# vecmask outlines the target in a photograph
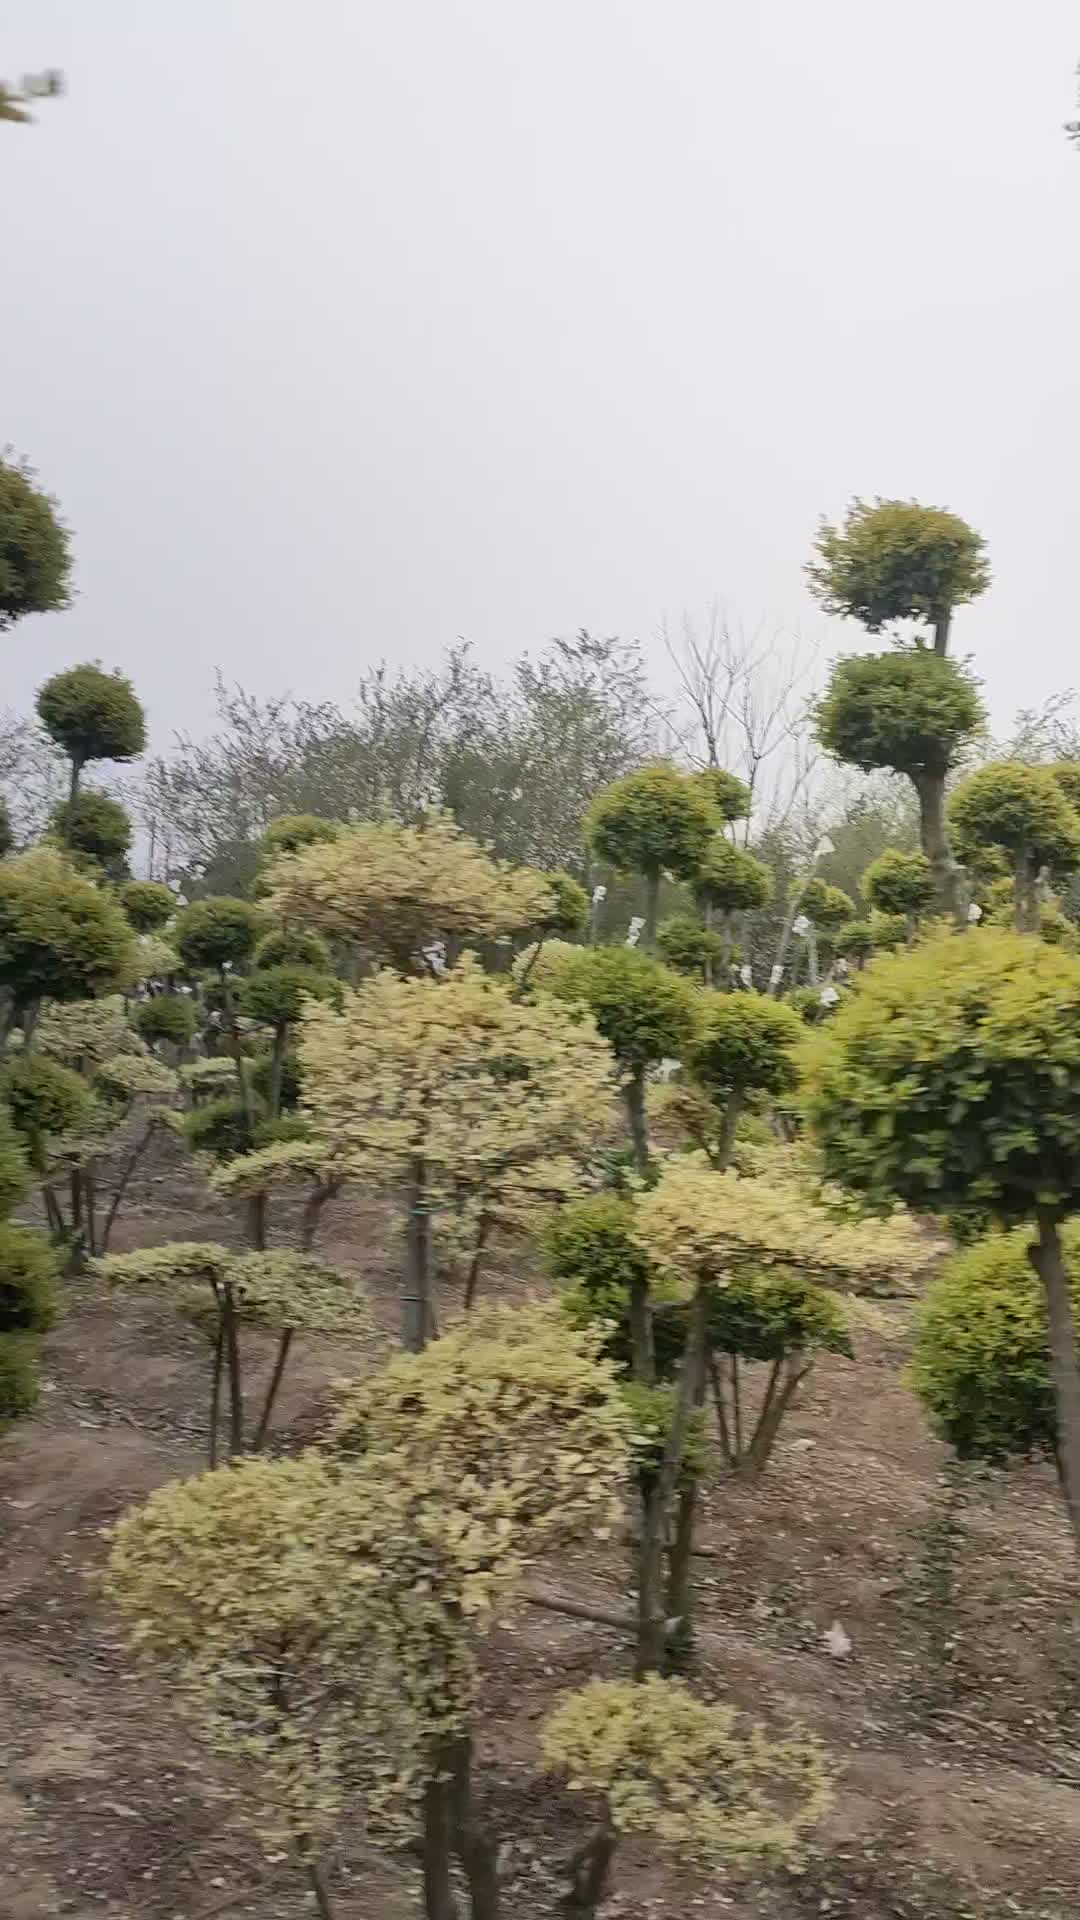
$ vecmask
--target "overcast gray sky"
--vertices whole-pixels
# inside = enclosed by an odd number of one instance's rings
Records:
[[[997,720],[1080,678],[1076,634],[1080,158],[1064,142],[1080,28],[1071,0],[539,0],[0,0],[0,75],[60,65],[69,95],[41,105],[34,127],[0,126],[0,436],[32,459],[74,528],[79,597],[72,612],[23,622],[5,642],[2,705],[25,706],[49,671],[94,655],[133,674],[159,740],[208,721],[213,668],[260,690],[346,697],[374,659],[424,660],[461,634],[491,663],[579,626],[651,640],[661,619],[720,594],[749,622],[765,615],[836,647],[856,643],[858,630],[827,624],[802,589],[801,568],[820,512],[838,513],[853,492],[910,495],[963,512],[990,540],[993,591],[957,621],[956,646],[974,652]]]

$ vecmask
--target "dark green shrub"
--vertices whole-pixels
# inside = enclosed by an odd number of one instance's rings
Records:
[[[42,846],[0,862],[0,986],[8,989],[20,1011],[43,998],[67,1001],[98,997],[122,987],[132,952],[131,930],[115,899],[80,872],[54,848]]]
[[[196,971],[241,967],[252,957],[264,923],[260,910],[247,901],[221,896],[195,902],[182,910],[177,918],[174,937],[177,950],[186,966]]]
[[[208,1101],[192,1109],[184,1118],[183,1126],[188,1145],[193,1151],[207,1153],[217,1160],[223,1161],[253,1150],[256,1143],[254,1133],[248,1121],[243,1104],[237,1094]],[[257,1106],[256,1127],[264,1112],[261,1102]]]
[[[36,1334],[0,1334],[0,1429],[31,1411],[37,1402],[39,1391],[38,1361],[39,1343]]]
[[[688,915],[672,916],[660,924],[657,934],[657,948],[662,961],[676,971],[692,977],[702,978],[708,967],[719,965],[724,953],[724,942],[719,936]]]
[[[273,929],[260,937],[254,952],[254,966],[258,969],[286,966],[306,967],[318,972],[328,972],[330,968],[330,954],[327,944],[320,935],[298,928]]]
[[[107,794],[85,787],[74,800],[62,803],[52,814],[52,828],[58,840],[72,853],[95,863],[113,878],[122,877],[132,837],[131,821],[125,809]]]
[[[177,909],[177,899],[168,886],[152,881],[129,880],[122,888],[120,894],[121,905],[132,927],[139,933],[153,932],[167,923]]]
[[[161,1040],[180,1046],[189,1044],[193,1036],[197,1021],[195,1009],[190,1000],[180,995],[158,994],[140,1002],[134,1009],[132,1023],[142,1039],[151,1045]]]
[[[0,458],[0,631],[8,628],[26,614],[61,609],[69,604],[70,559],[67,533],[57,518],[54,501],[36,486],[33,470],[23,462]]]
[[[117,671],[108,673],[95,663],[86,663],[55,675],[38,691],[37,712],[52,739],[67,753],[73,765],[73,798],[81,769],[90,761],[106,759],[126,762],[142,753],[145,746],[145,720],[143,710],[130,681]]]
[[[40,1333],[52,1326],[55,1315],[54,1285],[57,1268],[54,1252],[43,1236],[29,1228],[3,1221],[0,1225],[0,1337],[15,1333]]]
[[[13,1123],[33,1157],[37,1157],[45,1140],[50,1136],[61,1135],[77,1127],[87,1115],[92,1100],[86,1080],[76,1072],[42,1055],[32,1053],[15,1056],[0,1075],[0,1097],[5,1101]]]

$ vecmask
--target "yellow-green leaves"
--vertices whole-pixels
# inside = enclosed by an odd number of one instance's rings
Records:
[[[650,1676],[640,1683],[594,1680],[566,1698],[549,1718],[541,1734],[545,1765],[566,1776],[572,1789],[602,1792],[617,1832],[645,1833],[703,1865],[791,1858],[807,1830],[826,1812],[831,1800],[828,1774],[820,1744],[807,1738],[776,1740],[755,1724],[743,1726],[732,1708],[695,1699],[681,1682]]]

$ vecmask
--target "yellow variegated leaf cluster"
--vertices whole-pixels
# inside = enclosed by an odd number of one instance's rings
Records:
[[[832,1798],[822,1749],[810,1738],[774,1739],[758,1725],[743,1725],[732,1707],[697,1700],[682,1683],[653,1675],[638,1683],[594,1680],[564,1700],[547,1721],[541,1737],[545,1765],[567,1777],[571,1788],[603,1793],[617,1832],[646,1833],[677,1853],[705,1866],[765,1859],[782,1862],[797,1854],[801,1839],[829,1807]]]
[[[442,981],[410,979],[383,971],[346,997],[342,1011],[310,1002],[305,1009],[300,1039],[304,1097],[315,1137],[334,1150],[351,1171],[376,1184],[395,1185],[416,1159],[425,1162],[431,1199],[471,1198],[512,1205],[540,1177],[552,1195],[574,1190],[578,1178],[572,1162],[600,1140],[608,1123],[614,1085],[612,1056],[588,1015],[571,1022],[556,1002],[516,1002],[506,987],[466,956]]]
[[[128,1023],[123,1001],[119,995],[100,999],[65,1003],[49,1002],[44,1009],[35,1036],[35,1045],[42,1052],[66,1065],[84,1069],[99,1065],[119,1054],[143,1055],[148,1051]]]
[[[223,1091],[231,1091],[236,1085],[236,1065],[233,1059],[223,1056],[211,1056],[186,1063],[179,1068],[179,1076],[182,1084],[196,1094],[216,1095]]]
[[[736,1271],[772,1265],[791,1266],[853,1287],[912,1277],[927,1260],[927,1248],[914,1223],[904,1216],[892,1222],[854,1221],[831,1212],[797,1182],[770,1175],[748,1176],[714,1170],[703,1156],[691,1155],[668,1162],[655,1188],[639,1196],[634,1215],[634,1237],[657,1266],[689,1292],[703,1279],[721,1285]]]
[[[234,1198],[246,1198],[303,1182],[328,1183],[343,1176],[343,1170],[327,1143],[320,1141],[295,1140],[276,1142],[247,1154],[239,1155],[215,1167],[208,1178],[212,1191]]]
[[[366,953],[406,971],[418,964],[424,948],[437,940],[460,936],[501,936],[538,923],[554,908],[553,896],[544,876],[531,869],[502,866],[460,829],[448,814],[435,812],[419,826],[365,823],[342,829],[333,840],[315,842],[276,859],[268,875],[269,909],[276,917],[355,944]]]
[[[273,1330],[345,1335],[352,1338],[365,1338],[372,1326],[368,1299],[356,1286],[312,1256],[289,1250],[237,1253],[215,1243],[173,1243],[98,1260],[92,1269],[113,1286],[163,1284],[181,1289],[195,1281],[208,1283],[215,1292],[228,1287],[236,1314],[241,1320]]]

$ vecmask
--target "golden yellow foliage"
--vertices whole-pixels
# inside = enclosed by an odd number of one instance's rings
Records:
[[[507,988],[466,956],[442,981],[410,979],[383,971],[346,997],[341,1011],[309,1002],[304,1012],[299,1043],[305,1102],[315,1136],[354,1173],[375,1184],[395,1185],[416,1159],[425,1162],[432,1199],[471,1198],[509,1206],[527,1195],[542,1166],[548,1195],[572,1191],[578,1177],[572,1163],[601,1138],[608,1124],[614,1083],[612,1055],[588,1015],[570,1020],[554,1001],[516,1002]]]
[[[653,1675],[638,1683],[594,1680],[562,1701],[543,1727],[542,1748],[546,1766],[567,1776],[572,1789],[602,1792],[616,1831],[649,1834],[665,1846],[706,1866],[763,1859],[784,1860],[796,1855],[801,1838],[827,1809],[832,1799],[822,1748],[810,1738],[774,1740],[758,1725],[741,1726],[733,1708],[696,1699],[682,1683]]]
[[[313,843],[277,858],[268,873],[269,909],[276,917],[355,944],[368,954],[406,971],[420,964],[424,948],[437,940],[458,936],[495,937],[535,925],[554,909],[554,898],[545,877],[531,869],[510,867],[495,861],[445,813],[434,812],[418,826],[366,822],[341,830],[334,840]]]

